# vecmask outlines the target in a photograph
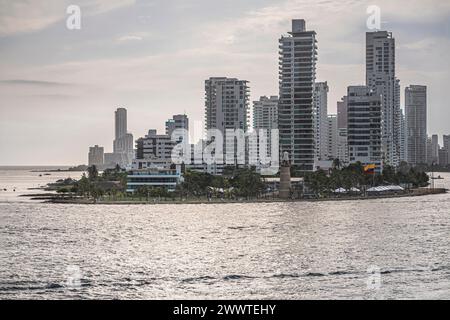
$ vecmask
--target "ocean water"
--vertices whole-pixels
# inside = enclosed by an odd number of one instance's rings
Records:
[[[172,205],[61,205],[33,202],[17,196],[29,192],[28,187],[34,187],[70,175],[64,172],[41,177],[27,170],[0,170],[0,189],[7,187],[8,191],[0,191],[0,299],[450,299],[450,194],[409,198],[356,201],[302,203]],[[450,187],[450,174],[441,174],[446,180],[436,180],[436,186]],[[16,186],[16,192],[9,191]]]

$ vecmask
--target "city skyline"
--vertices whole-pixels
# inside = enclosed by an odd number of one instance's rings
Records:
[[[113,131],[111,112],[121,105],[129,111],[129,128],[135,137],[143,136],[149,128],[163,129],[168,116],[186,113],[192,121],[203,119],[204,79],[215,76],[234,77],[250,81],[251,102],[262,96],[278,95],[277,65],[278,59],[277,40],[289,30],[292,18],[300,17],[307,21],[308,29],[316,31],[319,44],[316,81],[327,81],[330,88],[328,103],[329,113],[336,113],[336,102],[345,95],[347,86],[364,84],[364,51],[368,2],[328,2],[324,5],[309,1],[286,1],[281,3],[272,1],[250,1],[243,4],[232,2],[224,14],[217,12],[197,24],[192,22],[199,13],[195,13],[196,5],[188,2],[178,2],[152,7],[141,2],[97,1],[79,1],[83,14],[81,31],[65,30],[65,2],[42,1],[32,10],[25,10],[19,1],[0,10],[0,54],[3,58],[1,64],[0,92],[3,98],[0,107],[0,148],[4,150],[0,165],[72,165],[86,162],[86,147],[98,144],[110,150]],[[401,81],[401,93],[408,85],[426,85],[428,89],[428,134],[438,134],[441,143],[443,134],[449,133],[445,83],[449,83],[448,62],[445,58],[449,45],[448,25],[450,8],[448,4],[437,2],[429,9],[430,3],[411,2],[391,4],[380,0],[382,29],[392,32],[397,42],[397,76]],[[194,30],[201,30],[204,37],[180,38],[175,37]],[[155,18],[157,10],[163,10],[164,18],[145,20],[145,13]],[[120,27],[108,29],[118,17],[126,18]],[[184,23],[172,19],[183,13]],[[161,52],[150,44],[155,42],[163,47]],[[329,27],[334,23],[340,23],[340,28]],[[109,50],[100,50],[96,42]],[[28,156],[29,152],[35,154],[32,161]],[[175,90],[175,94],[168,94],[168,90]],[[400,105],[404,108],[404,94]],[[70,141],[71,148],[65,148]],[[203,10],[213,10],[207,6]]]

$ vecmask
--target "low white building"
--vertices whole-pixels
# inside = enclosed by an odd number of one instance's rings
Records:
[[[136,192],[140,187],[159,188],[163,188],[170,192],[175,191],[177,185],[183,182],[181,170],[181,166],[176,166],[176,169],[169,169],[153,168],[141,170],[132,170],[128,172],[127,179],[127,192],[132,193]]]

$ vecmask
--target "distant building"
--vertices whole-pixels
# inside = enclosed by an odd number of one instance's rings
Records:
[[[104,148],[97,145],[94,146],[89,148],[88,161],[89,166],[93,166],[94,165],[98,167],[102,167],[104,164]]]
[[[449,161],[450,163],[450,135],[443,135],[443,148],[446,152],[447,151]]]
[[[337,116],[335,115],[328,115],[327,118],[327,139],[326,146],[327,144],[326,160],[333,160],[337,158],[338,138],[338,131]]]
[[[326,82],[316,82],[314,88],[314,99],[315,117],[316,155],[317,159],[322,160],[328,160],[329,157],[328,152],[329,145],[328,144],[329,136],[328,129],[329,125],[328,120],[328,96],[329,88]]]
[[[381,96],[366,86],[349,86],[348,90],[348,136],[349,160],[350,163],[360,162],[364,165],[375,164],[377,172],[381,172],[383,167],[382,154],[382,150],[381,123],[382,119]]]
[[[267,156],[271,157],[272,144],[271,137],[271,133],[272,129],[278,129],[278,96],[272,96],[269,98],[265,96],[261,96],[259,101],[253,101],[253,130],[266,130],[267,152]]]
[[[152,167],[167,168],[171,166],[172,162],[172,150],[177,143],[173,141],[169,135],[161,135],[157,134],[157,130],[148,130],[148,134],[144,138],[139,138],[136,142],[136,159],[134,159],[132,165],[133,169],[144,169]]]
[[[307,31],[305,20],[301,19],[296,19],[292,21],[292,30],[288,36],[282,36],[279,41],[279,81],[280,99],[278,111],[278,123],[280,139],[280,157],[286,152],[290,153],[291,165],[300,167],[304,171],[313,171],[316,155],[315,119],[314,96],[314,86],[316,74],[317,46],[316,35],[316,31]]]
[[[443,148],[440,148],[438,152],[438,164],[441,166],[446,166],[450,164],[450,155],[448,151]]]
[[[337,136],[337,157],[343,167],[349,164],[349,158],[347,138],[348,116],[348,108],[347,103],[348,99],[346,95],[341,100],[337,102],[337,125],[338,129]]]
[[[349,163],[348,143],[347,140],[347,128],[339,128],[338,130],[337,145],[337,159],[339,159],[341,166],[347,166]]]
[[[439,150],[440,148],[439,143],[439,139],[437,134],[433,134],[431,138],[431,152],[430,157],[431,163],[438,163],[439,159]]]
[[[187,116],[188,115],[183,115],[179,114],[181,115],[175,115],[170,119],[166,122],[165,127],[166,125],[166,135],[171,136],[173,132],[177,129],[184,129],[188,131],[189,131],[189,120]]]
[[[400,162],[406,162],[408,161],[407,154],[407,129],[406,118],[404,113],[402,109],[401,111],[400,122]]]
[[[408,163],[413,166],[427,163],[427,150],[426,146],[427,142],[427,90],[426,86],[411,85],[405,89],[405,104],[408,135]]]
[[[107,158],[105,158],[105,164],[109,166],[114,165],[119,165],[123,167],[128,166],[131,162],[134,157],[134,146],[133,135],[127,132],[127,110],[124,108],[118,108],[115,113],[115,139],[113,143],[113,154],[108,154]]]
[[[426,162],[424,164],[432,165],[433,164],[433,160],[432,153],[433,155],[432,148],[432,139],[431,137],[427,137],[426,144]]]
[[[347,120],[347,96],[345,96],[341,99],[342,100],[337,102],[337,113],[338,129],[345,128],[347,128],[348,121]]]
[[[105,159],[104,163],[105,167],[112,168],[118,165],[121,167],[125,167],[128,166],[129,162],[129,158],[126,154],[122,153],[105,153],[104,155]]]

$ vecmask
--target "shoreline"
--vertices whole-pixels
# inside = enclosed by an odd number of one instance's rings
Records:
[[[281,199],[277,198],[267,199],[231,200],[220,201],[220,199],[214,199],[210,201],[203,199],[188,199],[184,201],[178,199],[162,201],[130,200],[99,200],[95,201],[92,199],[68,198],[54,197],[54,195],[32,195],[31,200],[41,200],[45,203],[58,204],[100,205],[151,205],[172,204],[176,205],[189,204],[229,204],[252,203],[287,203],[310,202],[348,201],[365,200],[373,200],[397,198],[417,197],[420,196],[444,194],[448,192],[448,190],[443,188],[437,188],[435,189],[416,189],[409,193],[372,196],[358,196],[334,197],[311,199]],[[27,195],[22,196],[27,197]]]

